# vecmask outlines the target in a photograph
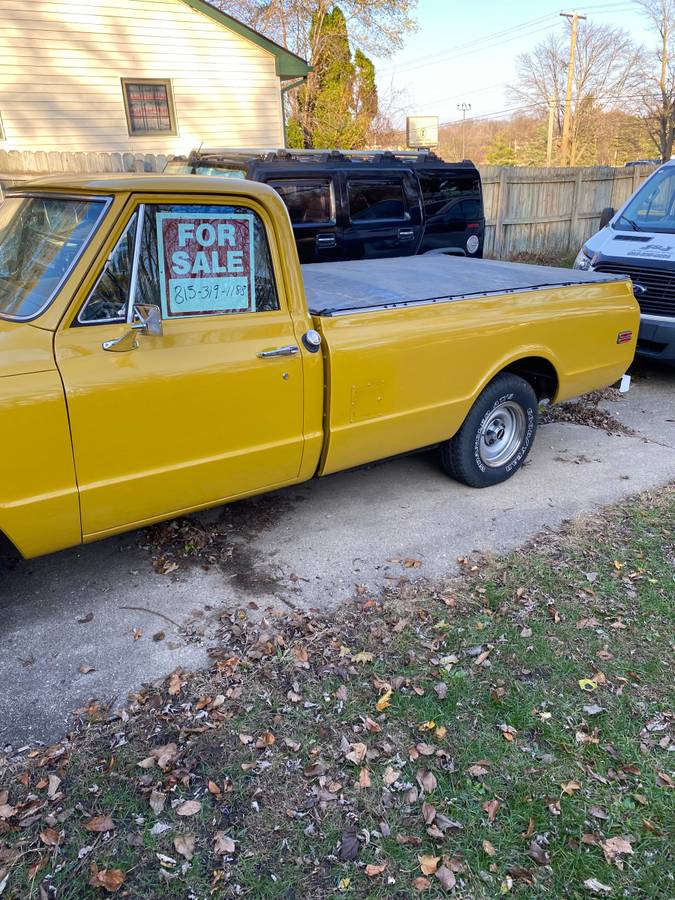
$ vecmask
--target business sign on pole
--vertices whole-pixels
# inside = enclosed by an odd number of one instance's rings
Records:
[[[255,280],[253,242],[254,232],[254,215],[223,212],[161,212],[156,215],[161,306],[163,318],[183,317],[255,310]]]
[[[439,124],[439,120],[437,116],[409,116],[406,120],[406,126],[407,146],[411,149],[429,149],[437,147],[439,141],[438,136]]]

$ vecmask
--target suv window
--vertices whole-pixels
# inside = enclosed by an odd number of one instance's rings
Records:
[[[330,179],[309,178],[300,180],[277,180],[268,182],[281,196],[288,210],[292,225],[307,224],[331,223],[334,218],[332,207]]]
[[[473,176],[463,176],[454,174],[449,176],[419,173],[419,179],[426,213],[429,217],[441,215],[459,198],[472,193],[477,199],[480,194],[479,180]],[[475,216],[480,218],[480,202],[476,199],[478,211]]]
[[[388,219],[403,219],[408,217],[404,196],[402,180],[378,180],[368,181],[364,179],[347,180],[347,187],[349,207],[349,215],[352,222],[361,222]]]

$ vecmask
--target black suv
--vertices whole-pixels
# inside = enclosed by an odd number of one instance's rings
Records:
[[[266,183],[277,190],[288,208],[301,262],[386,257],[431,253],[444,253],[482,257],[485,225],[480,176],[472,162],[448,163],[430,152],[283,150],[199,150],[186,157],[172,159],[164,170],[168,173],[187,173],[246,178]]]

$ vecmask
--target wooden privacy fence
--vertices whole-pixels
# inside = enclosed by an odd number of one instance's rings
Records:
[[[486,223],[485,255],[497,258],[511,257],[520,253],[539,253],[563,258],[577,252],[585,240],[598,230],[602,210],[606,207],[619,208],[646,177],[654,171],[654,167],[625,167],[551,168],[486,166],[479,167],[483,184]]]
[[[538,253],[563,258],[577,251],[583,242],[598,229],[601,212],[607,205],[617,208],[625,202],[641,181],[653,171],[653,167],[627,167],[552,168],[484,166],[480,168],[483,185],[486,222],[485,255],[499,258],[508,257],[521,253]],[[0,198],[3,184],[43,174],[68,172],[90,174],[109,172],[162,172],[170,156],[146,153],[11,151],[0,150]]]

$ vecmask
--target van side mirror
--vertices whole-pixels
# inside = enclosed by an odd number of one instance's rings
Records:
[[[615,209],[611,207],[607,207],[602,210],[600,218],[600,229],[606,227],[615,214]]]
[[[130,329],[118,338],[106,341],[102,345],[104,350],[120,352],[125,352],[138,348],[137,332],[158,336],[163,334],[161,314],[160,308],[156,305],[134,304],[133,309],[133,315]]]

